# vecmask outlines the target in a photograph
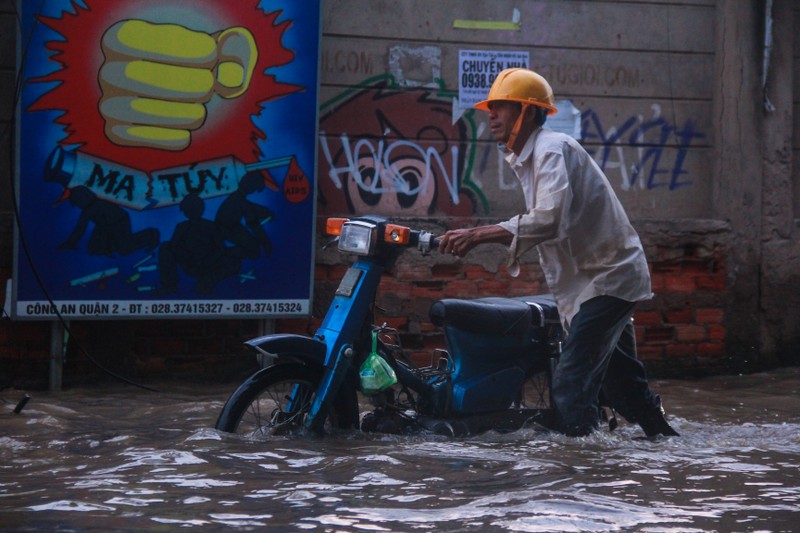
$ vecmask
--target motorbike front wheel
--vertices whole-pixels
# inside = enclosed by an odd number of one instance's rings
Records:
[[[259,371],[237,388],[225,404],[215,426],[217,430],[254,437],[291,434],[303,431],[305,421],[313,403],[317,388],[322,378],[321,369],[298,364],[280,364],[275,366]],[[354,427],[358,418],[357,409],[353,412],[353,406],[356,400],[354,390],[350,393],[342,392],[328,415],[326,426],[343,428]],[[350,400],[343,402],[342,397]]]

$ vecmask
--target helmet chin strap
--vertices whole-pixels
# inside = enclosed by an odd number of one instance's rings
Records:
[[[527,111],[530,107],[530,104],[524,104],[523,102],[519,116],[505,144],[508,150],[516,152],[515,148],[515,144],[518,136],[522,128],[525,118]]]

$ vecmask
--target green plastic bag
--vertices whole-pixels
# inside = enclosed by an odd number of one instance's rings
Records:
[[[377,331],[373,331],[372,336],[372,351],[361,366],[359,371],[361,386],[363,393],[367,395],[377,394],[398,382],[395,372],[384,358],[377,354]]]

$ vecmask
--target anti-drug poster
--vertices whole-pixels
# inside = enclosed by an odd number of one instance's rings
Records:
[[[14,316],[21,319],[94,318],[269,317],[309,314],[313,279],[313,261],[320,0],[118,0],[44,0],[18,3],[21,15],[20,66],[22,83],[18,107],[17,191],[19,210],[14,277]]]

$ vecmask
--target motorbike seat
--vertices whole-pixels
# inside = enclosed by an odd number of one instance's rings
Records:
[[[499,335],[522,334],[529,331],[532,326],[541,327],[558,320],[558,314],[553,297],[548,295],[533,296],[516,298],[489,297],[474,299],[444,299],[436,301],[431,307],[429,313],[432,322],[439,327],[452,327],[467,331]]]

